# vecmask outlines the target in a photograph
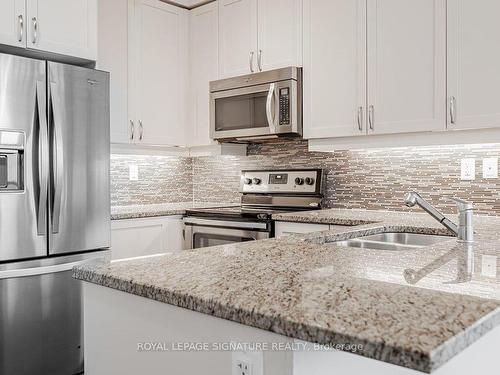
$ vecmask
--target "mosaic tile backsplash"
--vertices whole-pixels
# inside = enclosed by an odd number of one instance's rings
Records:
[[[487,157],[500,157],[500,144],[420,147],[343,151],[331,153],[308,152],[306,140],[288,140],[276,142],[250,145],[247,157],[236,157],[228,156],[189,158],[169,157],[134,157],[112,156],[112,201],[127,204],[189,201],[202,202],[208,201],[239,202],[239,172],[244,169],[295,168],[324,168],[326,175],[325,207],[400,210],[408,210],[403,203],[405,194],[412,189],[420,192],[424,198],[446,212],[455,212],[455,205],[446,198],[457,197],[475,202],[476,212],[484,214],[500,215],[500,179],[482,179],[481,159]],[[460,181],[460,162],[461,158],[476,158],[476,181]],[[128,168],[123,169],[127,158],[139,159],[138,163],[142,180],[139,184],[128,182]],[[154,167],[150,162],[157,163]]]

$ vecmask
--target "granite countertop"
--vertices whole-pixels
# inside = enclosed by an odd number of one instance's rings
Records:
[[[500,283],[498,230],[500,226],[500,218],[475,216],[476,242],[472,245],[457,242],[455,237],[430,247],[395,252],[336,246],[332,241],[388,231],[438,234],[450,233],[426,214],[352,210],[324,210],[275,216],[281,220],[353,225],[322,232],[180,252],[169,253],[157,257],[104,264],[83,266],[73,269],[75,278],[281,334],[293,338],[324,344],[359,344],[364,348],[356,354],[424,372],[432,372],[500,323]],[[486,272],[482,265],[485,259],[496,261],[496,270]]]
[[[133,219],[138,218],[152,217],[178,215],[184,215],[187,209],[200,208],[218,207],[239,205],[237,203],[193,202],[179,202],[175,203],[147,204],[116,206],[111,206],[111,220]]]

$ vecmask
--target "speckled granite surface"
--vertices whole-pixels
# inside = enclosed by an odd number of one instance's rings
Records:
[[[498,240],[500,218],[475,216],[476,242],[472,245],[460,244],[453,238],[426,248],[396,252],[335,246],[332,241],[366,234],[393,231],[446,234],[439,224],[425,214],[411,214],[371,211],[325,210],[318,212],[285,215],[290,220],[359,225],[310,234],[166,254],[162,256],[107,264],[82,266],[73,270],[75,278],[281,334],[298,339],[326,344],[362,344],[364,349],[356,354],[425,372],[432,372],[500,323],[500,244]],[[496,259],[496,276],[489,274],[483,266],[484,259]]]
[[[139,205],[111,206],[111,220],[132,219],[136,218],[155,217],[162,216],[183,215],[187,209],[229,206],[235,205],[235,203],[223,203],[209,202],[205,203],[183,202],[178,203],[150,204]]]

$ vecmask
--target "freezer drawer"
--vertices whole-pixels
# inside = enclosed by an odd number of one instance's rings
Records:
[[[109,257],[109,250],[79,255],[47,259],[35,261],[0,265],[0,375],[30,375],[34,374],[69,375],[83,373],[83,330],[81,282],[71,278],[71,268],[78,263]]]

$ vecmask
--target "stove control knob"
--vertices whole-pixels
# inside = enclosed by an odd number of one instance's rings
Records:
[[[296,177],[298,178],[295,178],[295,184],[298,185],[303,185],[304,183],[304,179],[300,177]]]
[[[305,180],[306,184],[309,185],[313,185],[315,181],[314,178],[307,177]]]
[[[261,183],[261,179],[257,178],[253,178],[253,184],[258,185]]]
[[[244,184],[249,185],[253,184],[252,183],[252,179],[248,178],[245,178],[244,180]]]

